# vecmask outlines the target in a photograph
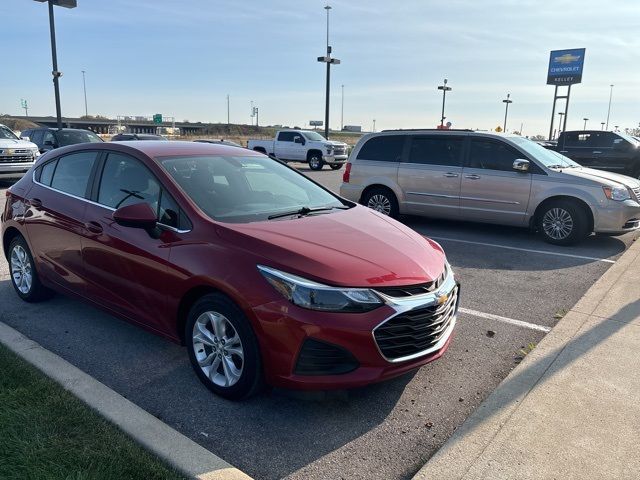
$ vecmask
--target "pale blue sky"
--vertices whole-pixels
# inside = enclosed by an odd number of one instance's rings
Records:
[[[586,47],[583,84],[573,86],[568,128],[581,128],[585,115],[595,129],[606,117],[610,83],[615,84],[610,126],[637,127],[640,120],[640,2],[636,0],[596,1],[493,0],[433,0],[380,1],[332,0],[330,42],[342,64],[332,69],[332,128],[340,125],[340,84],[345,84],[345,122],[369,129],[375,117],[377,128],[433,127],[439,122],[442,95],[435,89],[445,76],[454,90],[448,96],[446,116],[458,128],[494,128],[503,122],[505,94],[512,93],[508,129],[524,126],[524,134],[547,133],[554,87],[545,85],[549,50]],[[78,9],[56,8],[56,20],[63,115],[76,116],[84,113],[81,70],[87,70],[89,113],[113,116],[163,114],[181,120],[226,122],[226,94],[231,95],[231,122],[249,124],[250,100],[260,107],[260,124],[306,125],[309,120],[324,118],[324,66],[315,60],[325,49],[325,2],[278,0],[78,0]],[[20,98],[28,99],[32,115],[54,115],[47,5],[31,0],[0,0],[0,41],[4,48],[0,63],[0,113],[20,114]]]

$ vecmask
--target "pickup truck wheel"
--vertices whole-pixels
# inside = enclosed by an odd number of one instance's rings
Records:
[[[343,164],[331,164],[330,167],[333,170],[338,170],[342,168]]]
[[[365,193],[362,199],[361,204],[370,208],[393,218],[397,217],[399,212],[398,203],[396,198],[392,191],[384,187],[375,187]]]
[[[548,203],[539,214],[537,220],[537,227],[546,242],[558,245],[569,245],[577,243],[587,236],[587,232],[588,219],[586,214],[582,208],[574,202],[563,200],[559,200]]]
[[[324,163],[321,156],[317,153],[314,153],[309,156],[308,162],[310,169],[315,171],[323,169]]]

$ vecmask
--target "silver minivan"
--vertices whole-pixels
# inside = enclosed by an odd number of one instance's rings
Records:
[[[561,245],[575,244],[592,232],[613,235],[620,235],[640,228],[640,181],[623,175],[583,167],[568,158],[520,136],[461,130],[396,130],[369,134],[362,137],[351,153],[340,190],[342,196],[394,217],[400,214],[409,214],[528,227],[538,230],[548,242]]]

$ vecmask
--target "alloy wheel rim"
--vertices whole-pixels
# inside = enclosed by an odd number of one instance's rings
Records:
[[[370,208],[386,215],[390,215],[391,209],[391,203],[389,199],[385,196],[380,194],[376,194],[369,199],[367,206]]]
[[[237,383],[242,374],[244,363],[244,351],[242,342],[232,322],[226,316],[214,311],[206,311],[199,316],[194,325],[192,335],[193,340],[192,344],[197,361],[202,371],[212,383],[221,387],[230,387]]]
[[[549,210],[544,215],[542,224],[544,232],[551,238],[555,240],[562,240],[567,238],[573,230],[573,220],[569,212],[564,209],[556,207]]]
[[[21,293],[25,295],[29,293],[31,289],[33,279],[31,262],[25,249],[20,245],[16,245],[11,252],[10,259],[10,266],[12,278],[15,286]]]
[[[309,161],[310,165],[312,168],[316,168],[319,166],[320,162],[320,161],[317,157],[313,156],[315,157],[311,157]]]

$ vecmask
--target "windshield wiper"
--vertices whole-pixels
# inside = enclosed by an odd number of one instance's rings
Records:
[[[269,220],[288,216],[292,216],[296,215],[302,217],[310,214],[316,212],[333,210],[334,209],[347,209],[351,207],[345,206],[321,207],[308,207],[304,206],[296,210],[282,213],[280,213],[271,215],[267,217]]]

